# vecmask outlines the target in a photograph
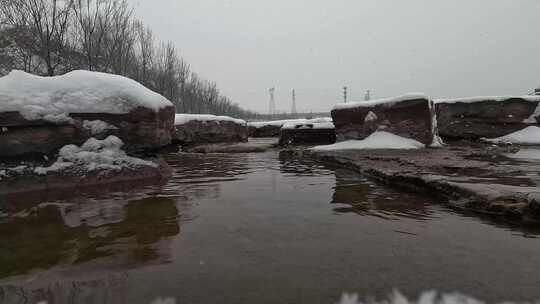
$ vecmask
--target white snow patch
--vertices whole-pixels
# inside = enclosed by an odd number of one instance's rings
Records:
[[[90,130],[91,134],[94,135],[102,133],[106,131],[107,130],[111,130],[118,129],[116,126],[112,125],[100,120],[91,120],[93,121],[84,120],[83,123],[83,128]]]
[[[440,136],[436,134],[433,136],[433,140],[432,142],[429,146],[429,147],[434,148],[440,148],[444,147],[444,142]]]
[[[504,155],[515,159],[531,160],[535,160],[536,161],[540,160],[540,149],[522,149],[515,153],[508,153]]]
[[[41,119],[57,124],[71,124],[75,121],[66,113],[62,113],[58,114],[47,114],[42,116]],[[28,119],[30,117],[24,117]]]
[[[337,304],[485,304],[485,302],[476,299],[459,293],[439,293],[435,291],[423,291],[418,300],[409,300],[408,298],[398,291],[393,291],[386,299],[378,300],[371,299],[361,300],[358,294],[350,294],[344,293]],[[512,304],[512,302],[501,302],[507,304]]]
[[[22,165],[12,168],[7,168],[8,171],[10,171],[14,172],[18,174],[22,174],[27,167],[28,166]]]
[[[176,114],[175,117],[175,125],[180,125],[185,124],[191,121],[217,121],[218,123],[221,121],[227,121],[242,125],[246,125],[245,121],[241,119],[238,119],[226,116],[219,116],[207,114]]]
[[[34,169],[35,173],[42,175],[48,174],[50,172],[56,172],[66,170],[80,170],[84,171],[107,170],[121,170],[124,168],[134,169],[147,166],[158,167],[158,164],[148,161],[128,156],[121,148],[124,144],[117,136],[110,136],[103,140],[98,140],[94,138],[90,138],[80,147],[73,145],[67,145],[60,149],[57,161],[48,167],[38,167]]]
[[[516,98],[522,99],[526,101],[536,102],[540,102],[540,96],[525,95],[527,96],[482,96],[466,97],[458,98],[440,99],[436,99],[433,101],[437,104],[438,103],[471,103],[487,101],[503,101],[511,99]]]
[[[390,107],[399,102],[411,100],[422,99],[431,99],[423,93],[409,93],[404,95],[390,98],[380,99],[365,101],[345,103],[341,103],[334,106],[334,110],[355,108],[360,107],[371,107],[379,105],[384,105]]]
[[[530,126],[521,130],[498,138],[488,139],[483,137],[483,140],[488,142],[500,144],[512,144],[535,145],[540,145],[540,128],[535,126]]]
[[[536,117],[540,117],[540,102],[539,102],[535,110],[527,119],[523,120],[523,123],[533,124],[537,124],[538,122],[536,118]],[[540,97],[539,95],[538,97]]]
[[[317,146],[310,149],[317,151],[323,151],[346,150],[375,149],[418,149],[426,147],[425,145],[413,139],[401,137],[385,131],[376,131],[363,140],[350,140],[330,145]]]
[[[290,123],[302,123],[306,121],[308,119],[287,119],[289,120],[284,120],[264,121],[260,121],[250,122],[249,121],[248,126],[256,128],[260,128],[269,126],[282,128],[285,124]],[[318,118],[310,119],[316,122],[332,122],[332,119],[328,117],[321,117],[323,118]]]
[[[324,118],[305,119],[301,119],[287,122],[282,125],[282,129],[335,129],[333,122],[331,118],[322,117]]]
[[[365,123],[370,122],[376,121],[378,118],[376,114],[371,111],[369,111],[364,120]]]
[[[118,75],[80,70],[71,72],[61,76],[47,77],[36,76],[22,71],[14,70],[6,76],[0,78],[0,112],[11,111],[17,111],[27,119],[44,119],[55,121],[66,118],[68,113],[107,113],[120,114],[127,113],[137,107],[143,107],[157,111],[173,104],[164,97],[148,89],[134,80]]]

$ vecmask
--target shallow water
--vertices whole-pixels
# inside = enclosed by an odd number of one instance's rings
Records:
[[[166,185],[143,186],[131,184],[67,193],[43,193],[0,198],[0,303],[33,303],[43,300],[54,303],[149,303],[158,298],[174,298],[179,303],[335,303],[345,291],[382,298],[396,288],[411,297],[417,297],[423,290],[434,289],[443,292],[458,291],[488,301],[540,299],[540,229],[519,227],[511,224],[453,211],[427,197],[402,193],[377,185],[353,172],[280,156],[274,151],[260,154],[168,155],[167,159],[175,173]]]

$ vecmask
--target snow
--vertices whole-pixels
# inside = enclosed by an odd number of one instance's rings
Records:
[[[319,117],[321,118],[307,119],[296,119],[282,120],[268,121],[250,122],[249,121],[248,126],[258,128],[260,128],[268,126],[279,127],[284,127],[287,123],[289,126],[294,124],[313,123],[311,124],[320,123],[325,123],[332,122],[332,118],[326,117]]]
[[[346,150],[375,149],[418,149],[426,147],[425,145],[413,139],[406,138],[383,131],[376,131],[363,140],[349,140],[330,145],[317,146],[310,149],[317,151],[323,151]]]
[[[94,135],[99,134],[104,132],[107,130],[113,130],[118,129],[116,126],[112,125],[100,120],[91,120],[93,121],[84,120],[83,123],[83,128],[89,130],[93,136]]]
[[[527,95],[525,96],[482,96],[466,97],[460,98],[440,99],[436,99],[433,101],[437,104],[438,103],[472,103],[486,101],[503,101],[515,98],[519,98],[527,101],[536,102],[540,102],[540,96]]]
[[[434,148],[440,148],[444,147],[444,142],[440,136],[436,134],[433,136],[433,140],[432,142],[429,146],[429,147]]]
[[[242,125],[246,125],[246,122],[244,120],[232,118],[233,117],[223,116],[219,116],[207,114],[176,114],[175,117],[175,125],[180,125],[185,124],[191,121],[217,121],[218,123],[221,121],[227,121]]]
[[[282,125],[282,129],[335,129],[333,122],[331,118],[316,118],[314,119],[303,119],[291,121],[287,122]]]
[[[507,156],[511,158],[524,160],[528,160],[539,161],[540,159],[540,149],[522,149],[515,153],[510,153],[504,154]]]
[[[536,117],[540,117],[540,102],[539,102],[535,110],[527,119],[523,120],[523,123],[532,124],[537,124],[538,122],[536,119]],[[539,95],[538,97],[540,97]]]
[[[440,293],[436,291],[426,291],[422,292],[417,300],[411,300],[398,291],[395,291],[384,299],[376,300],[369,297],[364,300],[361,300],[358,294],[350,294],[346,293],[342,294],[340,301],[336,304],[484,304],[487,303],[469,296],[458,293]],[[499,304],[505,303],[506,304],[516,304],[518,303],[527,304],[527,302],[510,302],[500,302]],[[535,303],[534,301],[529,303]]]
[[[356,108],[359,107],[372,107],[380,105],[384,105],[390,107],[399,102],[411,100],[422,99],[431,99],[422,93],[409,93],[407,94],[390,98],[365,101],[356,102],[342,103],[335,105],[333,109],[335,110]]]
[[[44,119],[56,122],[62,122],[69,121],[68,113],[101,113],[124,114],[138,107],[142,107],[157,111],[173,104],[164,97],[148,89],[134,80],[118,75],[80,70],[74,71],[61,76],[47,77],[36,76],[22,71],[14,70],[6,76],[0,78],[0,112],[13,111],[19,112],[27,119]]]
[[[117,136],[110,136],[103,140],[98,140],[94,138],[90,138],[80,147],[73,145],[67,145],[60,149],[57,161],[48,167],[38,167],[34,169],[34,172],[40,175],[45,175],[51,172],[57,172],[67,170],[85,171],[106,170],[113,170],[118,171],[127,168],[134,169],[149,166],[157,168],[158,164],[148,161],[128,156],[121,148],[124,144]]]
[[[371,111],[369,111],[364,120],[365,123],[370,122],[376,121],[378,118],[376,114]]]
[[[489,139],[485,138],[483,140],[488,142],[500,144],[512,144],[535,145],[540,145],[540,128],[535,126],[530,126],[521,130],[498,138]]]

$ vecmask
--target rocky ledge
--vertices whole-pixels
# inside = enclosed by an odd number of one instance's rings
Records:
[[[95,186],[104,184],[109,185],[114,183],[140,181],[145,180],[155,182],[165,181],[171,174],[171,169],[165,162],[156,157],[143,159],[129,156],[121,149],[123,143],[118,137],[110,136],[103,140],[89,139],[82,146],[66,145],[60,151],[57,159],[50,161],[26,161],[18,164],[8,163],[0,163],[0,195],[38,191]]]
[[[191,114],[176,114],[175,119],[175,130],[173,134],[173,143],[185,146],[191,146],[201,144],[230,143],[247,142],[248,138],[248,134],[246,124],[244,120],[234,118],[226,116],[218,116],[206,114],[205,115]]]
[[[388,185],[410,191],[422,193],[442,199],[452,207],[518,219],[523,222],[536,222],[540,221],[540,161],[540,150],[491,147],[469,144],[459,145],[437,149],[404,150],[351,150],[331,151],[291,150],[283,151],[301,156],[314,158],[322,161],[345,166]]]

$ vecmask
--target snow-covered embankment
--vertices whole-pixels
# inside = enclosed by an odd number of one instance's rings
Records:
[[[192,114],[176,114],[175,121],[174,141],[179,144],[185,145],[189,145],[213,143],[227,143],[246,142],[248,138],[246,123],[244,120],[232,118],[233,117],[223,116]]]

